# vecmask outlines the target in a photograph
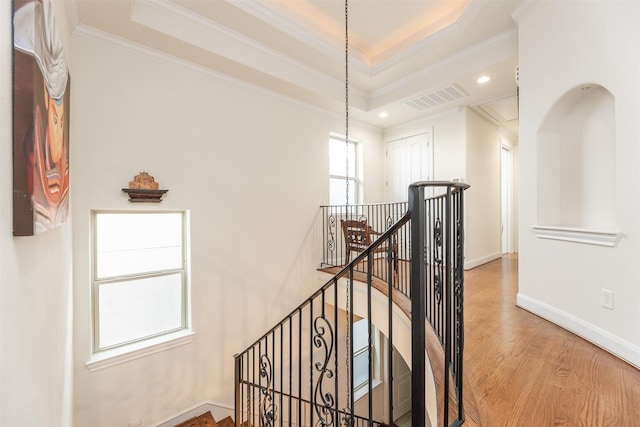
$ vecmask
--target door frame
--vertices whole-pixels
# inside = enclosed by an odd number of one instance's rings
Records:
[[[516,247],[517,233],[515,221],[515,176],[514,172],[515,168],[515,148],[501,139],[500,161],[501,165],[500,183],[501,191],[501,253],[505,254],[517,252]]]

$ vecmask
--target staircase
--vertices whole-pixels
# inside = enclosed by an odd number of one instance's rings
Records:
[[[179,424],[174,427],[235,427],[235,423],[231,417],[227,417],[218,422],[217,423],[210,411],[203,414],[195,417],[194,417]]]
[[[464,323],[463,310],[464,270],[463,193],[468,185],[451,182],[423,182],[413,184],[409,189],[408,211],[400,217],[387,222],[385,231],[351,260],[339,255],[347,265],[337,266],[334,277],[243,352],[235,356],[235,417],[238,422],[268,427],[283,426],[357,426],[380,427],[395,424],[393,366],[394,348],[411,368],[411,427],[451,427],[480,425],[473,399],[464,394],[463,364]],[[365,334],[368,369],[360,367],[359,376],[367,378],[357,400],[354,378],[354,320],[366,321],[369,329]],[[327,221],[330,231],[338,223],[370,220],[352,207],[345,207],[344,212]],[[385,338],[379,349],[373,347],[376,330]],[[384,388],[384,398],[374,396],[374,384]],[[331,250],[341,250],[341,246],[333,244]]]

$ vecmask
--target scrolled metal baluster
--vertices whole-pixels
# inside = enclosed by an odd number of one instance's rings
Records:
[[[343,427],[352,427],[354,424],[354,420],[351,412],[349,408],[345,408],[344,410],[343,408],[343,414],[341,418],[341,422],[340,426]]]
[[[462,289],[463,281],[463,265],[462,242],[462,224],[459,218],[456,223],[456,256],[455,273],[454,271],[455,278],[454,282],[455,286],[455,306],[456,312],[459,316],[462,311],[463,287]]]
[[[441,275],[441,271],[443,262],[443,246],[442,223],[440,219],[436,218],[434,226],[433,237],[433,245],[434,261],[436,265],[436,271],[434,275],[434,290],[436,301],[439,305],[442,301],[443,289],[443,280]]]
[[[438,273],[435,273],[434,278],[434,292],[437,304],[441,304],[442,298],[443,281]]]
[[[456,225],[455,252],[454,293],[455,339],[454,344],[456,364],[453,372],[458,403],[458,419],[464,419],[464,409],[462,383],[463,358],[462,354],[464,346],[464,317],[463,313],[464,293],[464,257],[463,253],[464,227],[462,217],[462,208],[457,212]],[[460,194],[458,201],[462,199]]]
[[[443,261],[442,252],[443,241],[442,230],[442,222],[438,217],[435,221],[433,238],[434,240],[434,261],[439,265],[441,265]]]
[[[323,390],[323,384],[324,378],[333,378],[333,371],[326,366],[328,366],[330,357],[333,352],[334,338],[333,330],[331,325],[323,314],[314,320],[314,333],[313,342],[315,347],[324,350],[324,360],[321,362],[315,362],[315,368],[320,374],[316,383],[314,393],[314,406],[318,419],[317,425],[326,426],[331,426],[335,423],[333,408],[335,404],[335,399],[332,394]]]
[[[261,395],[260,402],[260,415],[261,425],[267,427],[274,427],[277,416],[277,408],[274,402],[274,399],[272,387],[273,371],[272,365],[268,355],[265,354],[260,357],[260,376],[266,379],[267,383],[266,386],[260,388]]]
[[[334,215],[330,215],[328,219],[328,235],[327,248],[332,254],[335,250],[336,244],[335,228],[336,230],[336,219]]]
[[[455,317],[455,342],[456,344],[455,349],[457,354],[462,351],[463,329],[462,318],[463,314],[463,298],[464,300],[463,289],[464,273],[462,248],[463,230],[463,226],[461,221],[459,218],[456,223],[456,262],[454,276],[454,295]]]

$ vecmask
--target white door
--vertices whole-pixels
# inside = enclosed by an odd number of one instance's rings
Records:
[[[393,411],[394,421],[401,417],[411,410],[411,371],[399,353],[394,348],[393,353]]]
[[[513,152],[507,147],[502,145],[501,154],[501,219],[502,243],[501,245],[503,254],[514,252],[513,245],[513,159]]]
[[[386,144],[386,163],[385,167],[386,181],[385,197],[387,201],[394,202],[407,201],[408,197],[408,188],[411,183],[419,181],[426,181],[432,179],[432,158],[431,149],[432,145],[431,131],[421,134],[387,142]]]

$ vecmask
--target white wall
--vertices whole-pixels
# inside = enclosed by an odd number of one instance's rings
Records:
[[[417,134],[427,129],[433,129],[433,180],[448,181],[460,179],[472,186],[465,194],[465,268],[472,268],[500,257],[501,253],[500,175],[500,139],[504,134],[499,128],[468,108],[452,110],[451,111],[385,130],[384,137],[386,141]]]
[[[72,389],[71,356],[72,337],[71,330],[72,263],[71,236],[72,227],[69,223],[40,235],[16,238],[12,236],[12,53],[11,31],[12,2],[0,2],[0,9],[0,71],[0,198],[0,424],[4,427],[18,427],[27,423],[34,426],[70,426]],[[56,18],[65,46],[65,54],[70,62],[68,27],[63,2],[55,5]],[[70,173],[75,174],[72,163]],[[71,197],[75,198],[72,188]]]
[[[465,267],[470,268],[493,260],[501,257],[501,150],[500,131],[498,127],[485,119],[469,108],[466,108],[466,181],[471,187],[465,192],[466,206],[465,218],[466,222]]]
[[[640,26],[640,3],[633,1],[581,1],[577,2],[535,2],[519,16],[520,76],[520,268],[518,304],[575,332],[640,366],[640,275],[638,257],[640,250],[640,202],[637,189],[640,130],[638,118],[640,114]],[[563,94],[584,83],[600,85],[612,93],[615,104],[615,188],[610,188],[615,197],[615,227],[622,233],[615,248],[536,238],[531,226],[536,224],[538,207],[537,195],[546,189],[537,187],[537,136],[546,114]],[[601,307],[601,292],[603,288],[614,291],[614,310]]]
[[[240,352],[297,305],[318,287],[314,272],[322,254],[318,207],[328,201],[328,133],[344,131],[344,119],[234,81],[103,39],[83,29],[73,36],[73,48],[77,59],[74,84],[74,119],[71,124],[75,142],[72,152],[74,199],[74,314],[75,354],[74,426],[122,426],[133,420],[142,420],[143,425],[170,417],[183,409],[206,400],[233,405],[233,354]],[[96,208],[133,209],[120,189],[139,171],[148,171],[168,192],[160,207],[191,209],[191,228],[193,327],[196,335],[192,343],[92,373],[83,365],[90,358],[90,210]],[[365,199],[381,197],[381,132],[353,123],[349,135],[365,142]]]
[[[384,154],[382,138],[382,132],[380,129],[360,124],[350,119],[350,135],[359,135],[356,137],[364,143],[362,160],[363,174],[363,184],[364,188],[363,197],[363,203],[380,203],[384,201],[384,175],[383,171],[384,163]],[[341,129],[344,129],[344,118],[340,118],[336,126],[342,126]]]
[[[510,217],[511,223],[503,226],[509,227],[507,238],[507,248],[512,253],[518,253],[518,210],[519,184],[518,178],[519,176],[519,150],[517,138],[507,133],[502,133],[500,138],[501,142],[501,147],[505,147],[509,150],[511,159],[511,170],[506,172],[509,175],[503,178],[501,174],[501,181],[504,179],[511,181],[510,189],[511,195],[511,201],[507,200],[508,206],[507,210]]]
[[[384,133],[384,141],[391,141],[422,133],[428,130],[433,129],[433,180],[449,181],[455,178],[463,178],[466,171],[466,166],[465,162],[466,156],[465,143],[466,139],[465,128],[465,112],[457,109],[423,119],[386,129]]]

